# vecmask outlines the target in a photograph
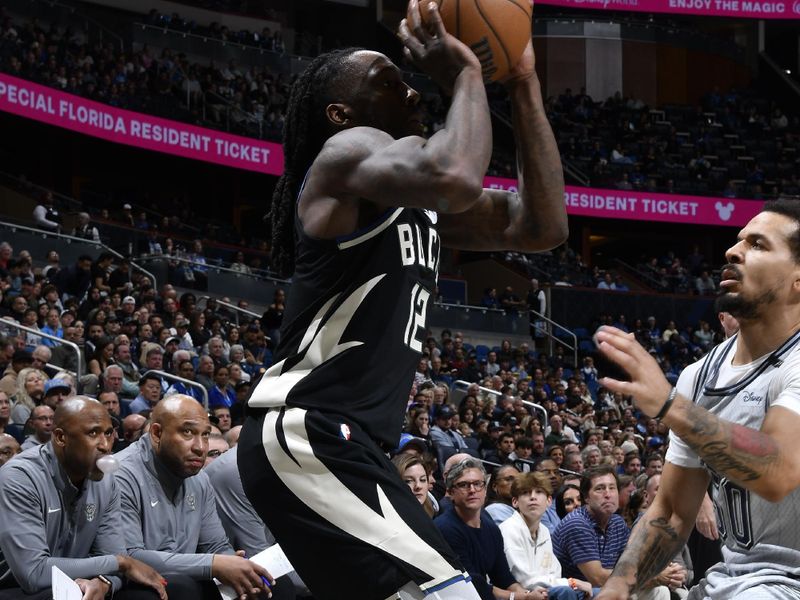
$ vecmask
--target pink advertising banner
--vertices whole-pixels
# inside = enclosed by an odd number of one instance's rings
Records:
[[[587,9],[682,14],[700,16],[713,16],[762,19],[800,19],[800,0],[536,0],[540,4]]]
[[[103,139],[114,142],[237,168],[277,175],[283,172],[283,153],[280,145],[199,127],[113,107],[0,73],[0,110]]]
[[[281,175],[284,166],[282,145],[243,137],[116,108],[0,73],[0,110],[110,141],[212,163],[274,175]],[[628,220],[656,221],[719,226],[742,226],[760,210],[763,201],[712,198],[585,188],[567,186],[565,193],[565,201],[569,215]],[[487,177],[484,186],[499,189],[516,190],[516,180]]]
[[[698,225],[731,226],[741,227],[760,211],[763,201],[692,196],[601,189],[567,186],[565,190],[565,202],[568,215],[615,219],[668,222]],[[488,177],[484,180],[486,187],[497,189],[516,190],[516,180]]]

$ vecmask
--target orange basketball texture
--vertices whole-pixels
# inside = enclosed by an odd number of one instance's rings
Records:
[[[438,5],[445,29],[472,49],[481,62],[484,81],[495,81],[507,75],[518,62],[531,36],[532,5],[530,0],[435,0]],[[428,18],[428,0],[419,0],[419,10],[425,23]]]

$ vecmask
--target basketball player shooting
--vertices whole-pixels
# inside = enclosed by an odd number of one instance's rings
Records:
[[[647,415],[660,417],[672,430],[659,492],[650,508],[633,531],[627,547],[598,598],[604,600],[628,598],[666,565],[685,543],[710,480],[713,487],[724,557],[689,594],[690,600],[775,600],[800,598],[800,454],[797,439],[800,428],[800,207],[796,201],[772,201],[740,231],[737,243],[727,251],[720,285],[719,310],[729,312],[739,321],[740,331],[683,371],[675,388],[668,383],[655,360],[630,336],[612,328],[602,327],[595,336],[601,352],[629,373],[630,382],[605,378],[601,383],[614,391],[632,395],[638,408]]]
[[[404,82],[402,72],[383,54],[360,49],[339,50],[317,57],[295,83],[290,96],[284,140],[286,167],[272,198],[273,262],[284,274],[294,274],[275,362],[254,388],[239,445],[239,468],[247,495],[317,600],[410,598],[479,599],[469,577],[384,453],[397,445],[414,373],[427,332],[427,316],[436,284],[440,244],[462,249],[538,251],[561,245],[567,235],[562,170],[555,141],[545,115],[531,44],[505,81],[512,102],[518,158],[519,193],[481,189],[492,148],[490,116],[479,62],[469,48],[445,31],[435,6],[426,5],[430,26],[422,27],[417,0],[413,0],[398,33],[408,57],[453,97],[444,128],[425,140],[420,119],[419,94]],[[518,585],[516,600],[535,597]]]

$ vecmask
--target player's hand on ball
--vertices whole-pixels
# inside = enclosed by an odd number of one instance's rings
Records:
[[[403,44],[405,56],[425,72],[441,87],[448,92],[452,91],[456,79],[464,68],[473,68],[480,74],[482,66],[471,49],[445,30],[435,2],[424,1],[421,5],[418,0],[410,0],[408,8],[408,18],[402,20],[399,27],[398,36]],[[428,11],[427,26],[422,21],[420,10]]]
[[[630,381],[622,381],[607,377],[600,379],[600,384],[613,391],[632,396],[637,407],[648,416],[654,416],[659,413],[670,393],[672,386],[666,379],[660,367],[653,357],[636,341],[633,334],[627,334],[617,328],[602,326],[595,335],[595,341],[601,353],[624,370],[630,377]]]

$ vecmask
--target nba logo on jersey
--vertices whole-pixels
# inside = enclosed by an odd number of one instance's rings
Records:
[[[351,435],[351,431],[348,425],[344,424],[340,424],[340,437],[345,440],[350,440]]]

